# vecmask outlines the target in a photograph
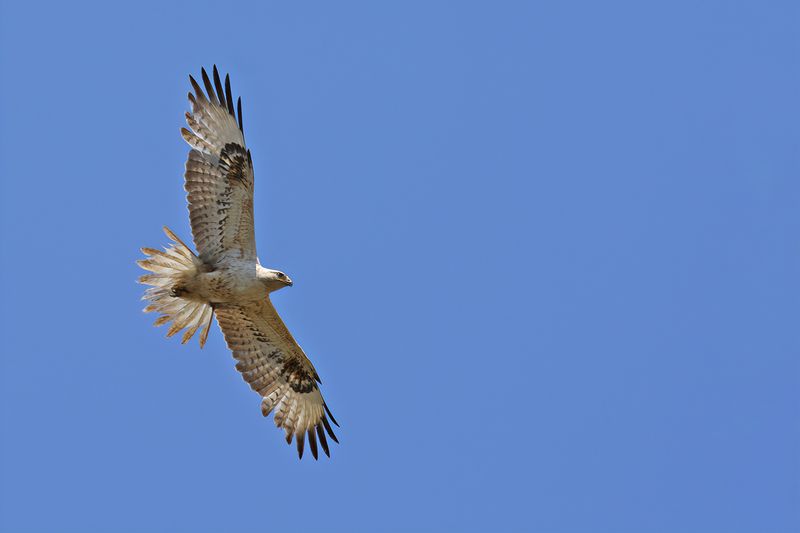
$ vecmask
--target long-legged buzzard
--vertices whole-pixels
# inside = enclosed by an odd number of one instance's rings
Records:
[[[200,347],[205,344],[214,314],[245,381],[262,397],[261,408],[264,417],[273,412],[276,425],[284,430],[287,443],[295,439],[298,455],[302,458],[306,437],[314,459],[318,457],[318,443],[328,457],[329,451],[326,435],[338,442],[329,422],[337,423],[320,394],[318,374],[277,313],[269,298],[269,293],[293,284],[283,272],[262,267],[256,254],[253,212],[253,168],[250,152],[245,146],[242,122],[241,99],[237,100],[235,109],[228,75],[223,85],[215,65],[212,82],[205,70],[201,70],[204,89],[190,76],[193,92],[188,95],[192,110],[185,114],[189,129],[181,128],[182,136],[191,147],[186,164],[185,179],[191,227],[197,254],[165,226],[165,232],[172,242],[162,251],[150,248],[141,249],[147,258],[137,262],[150,273],[141,277],[139,282],[150,285],[143,298],[150,301],[144,311],[160,313],[155,326],[171,323],[168,337],[184,330],[181,342],[186,343],[199,329]]]

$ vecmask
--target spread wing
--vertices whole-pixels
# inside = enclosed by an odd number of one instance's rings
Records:
[[[226,74],[224,92],[216,66],[213,67],[214,86],[203,68],[202,78],[207,94],[190,75],[194,93],[189,93],[192,111],[186,113],[186,120],[191,130],[181,129],[182,136],[191,147],[186,165],[185,180],[192,233],[199,256],[208,264],[214,265],[233,259],[256,260],[253,212],[253,169],[250,154],[245,145],[242,126],[241,99],[237,100],[238,124],[234,109],[229,78]]]
[[[220,326],[244,379],[262,398],[261,411],[265,417],[274,410],[274,423],[284,430],[288,444],[295,438],[298,454],[302,458],[306,435],[314,458],[318,456],[317,445],[318,441],[326,455],[330,456],[326,434],[339,443],[327,419],[338,425],[323,399],[318,384],[320,380],[313,366],[284,324],[274,307],[268,299],[240,306],[216,305],[215,312]]]

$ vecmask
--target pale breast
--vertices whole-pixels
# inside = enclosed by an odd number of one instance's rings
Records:
[[[255,268],[243,268],[238,266],[231,267],[223,267],[210,272],[198,274],[193,292],[202,299],[214,303],[240,303],[260,300],[267,296],[266,287],[257,279]]]

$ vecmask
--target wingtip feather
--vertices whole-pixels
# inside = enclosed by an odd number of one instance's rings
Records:
[[[196,98],[202,101],[206,100],[205,95],[197,82],[192,75],[189,75],[189,79],[192,86],[195,92]]]
[[[216,65],[213,66],[213,71],[214,85],[215,85],[220,105],[224,107],[228,107],[224,100],[225,96]]]
[[[338,427],[340,427],[340,426],[333,415],[325,402],[323,402],[323,405],[325,410],[333,423]]]
[[[328,421],[326,417],[324,417],[321,419],[325,429],[332,440],[338,444],[339,442]]]
[[[229,114],[235,117],[235,113],[234,111],[232,93],[229,74],[226,74],[225,81],[225,87],[226,101],[227,107]]]
[[[217,96],[214,91],[213,87],[206,71],[204,67],[201,67],[201,76],[207,93],[208,93],[210,101],[215,104],[218,104],[218,100]]]
[[[323,425],[319,422],[315,427],[318,436],[319,442],[326,456],[330,457],[329,447],[325,436],[325,432],[323,430]]]
[[[316,437],[315,433],[314,433],[313,429],[308,431],[308,436],[309,444],[311,451],[312,455],[316,461],[318,458],[318,451]]]

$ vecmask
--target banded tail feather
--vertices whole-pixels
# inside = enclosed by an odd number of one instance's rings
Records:
[[[145,247],[141,249],[148,258],[137,261],[138,265],[151,273],[140,277],[138,281],[149,286],[142,299],[150,302],[143,312],[156,312],[161,315],[153,324],[157,326],[172,323],[167,333],[168,338],[185,329],[180,343],[185,343],[202,327],[199,338],[200,347],[203,347],[207,339],[213,315],[213,308],[209,304],[180,297],[180,286],[186,280],[194,277],[202,265],[202,261],[168,228],[164,226],[164,232],[171,241],[163,251]]]

